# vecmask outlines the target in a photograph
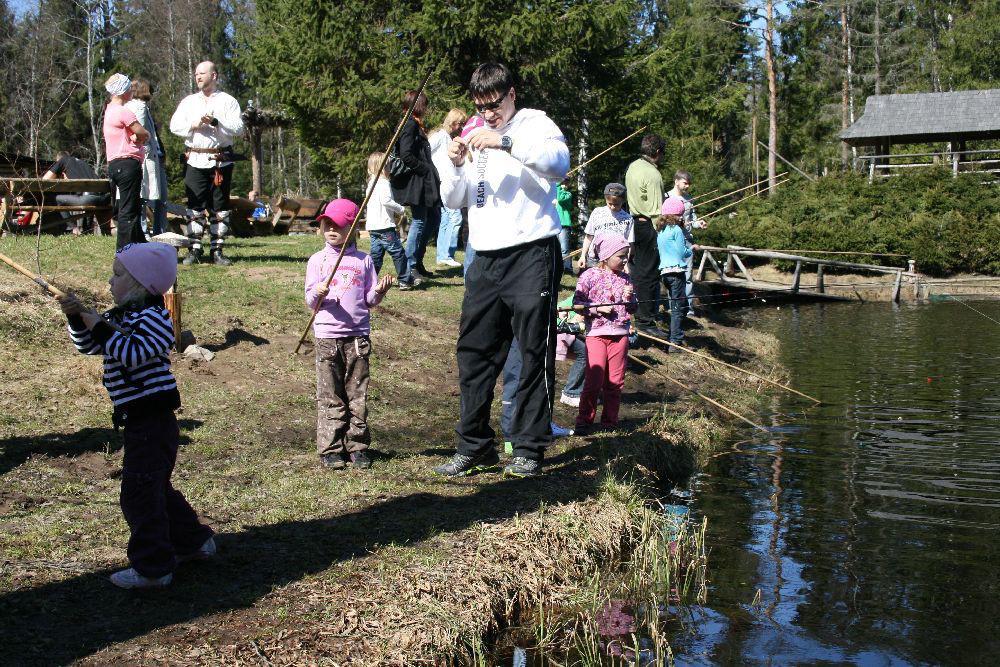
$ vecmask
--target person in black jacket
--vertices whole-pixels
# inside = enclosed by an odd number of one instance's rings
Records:
[[[431,149],[423,123],[428,104],[426,96],[411,89],[403,96],[402,107],[404,111],[416,100],[412,116],[403,127],[396,146],[396,153],[405,166],[405,173],[391,177],[390,182],[394,201],[411,208],[412,219],[406,242],[406,250],[411,284],[419,284],[427,273],[423,260],[428,240],[435,237],[440,223],[440,179],[433,163]]]

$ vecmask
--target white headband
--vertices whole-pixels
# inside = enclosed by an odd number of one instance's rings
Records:
[[[109,79],[105,86],[106,89],[111,95],[120,96],[130,89],[132,84],[131,80],[125,74],[118,73]]]

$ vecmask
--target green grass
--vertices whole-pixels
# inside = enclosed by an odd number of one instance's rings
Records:
[[[230,246],[233,267],[181,267],[178,281],[183,299],[183,326],[218,354],[212,362],[193,362],[175,354],[174,369],[180,385],[182,445],[173,481],[219,534],[220,557],[212,562],[181,566],[170,589],[155,595],[132,595],[114,590],[105,576],[123,565],[128,532],[117,505],[120,440],[110,425],[110,403],[100,381],[100,359],[76,354],[57,306],[32,283],[8,271],[0,277],[0,501],[0,662],[69,662],[89,656],[94,663],[200,660],[259,660],[262,652],[276,663],[365,655],[362,661],[407,660],[478,645],[503,614],[502,602],[531,584],[508,573],[504,564],[532,546],[509,534],[510,551],[481,552],[490,530],[506,531],[516,516],[565,547],[573,568],[556,559],[537,575],[567,583],[608,556],[594,546],[602,509],[634,503],[634,497],[603,481],[609,460],[618,476],[643,483],[646,474],[677,479],[693,470],[698,437],[676,435],[685,419],[675,416],[702,412],[684,396],[662,403],[662,390],[645,378],[629,376],[625,393],[639,392],[624,409],[622,429],[598,437],[563,439],[549,451],[548,474],[541,479],[501,481],[495,474],[448,481],[429,472],[453,450],[458,400],[454,347],[463,288],[457,271],[435,279],[428,289],[391,293],[373,316],[373,368],[369,405],[376,462],[372,470],[331,473],[318,466],[314,452],[315,384],[313,355],[291,353],[309,317],[301,299],[305,262],[320,246],[315,236],[238,239]],[[41,263],[45,275],[103,307],[111,306],[105,284],[114,252],[111,238],[42,237]],[[0,251],[34,267],[34,238],[0,238]],[[680,377],[702,373],[694,363],[671,355],[668,366]],[[732,355],[739,355],[739,334],[733,330],[718,342]],[[558,405],[557,422],[570,424],[576,411]],[[750,396],[757,390],[728,383],[717,385]],[[598,502],[593,511],[548,510]],[[476,581],[469,591],[457,582],[467,575]],[[480,566],[484,560],[497,566],[502,575]],[[703,440],[713,445],[726,439],[718,434]],[[569,363],[558,365],[561,382]]]

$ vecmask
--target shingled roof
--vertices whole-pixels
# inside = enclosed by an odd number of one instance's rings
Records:
[[[917,143],[964,140],[1000,139],[1000,89],[989,89],[936,93],[879,95],[868,97],[862,117],[840,133],[840,138],[851,146],[876,145],[888,141],[892,143]]]

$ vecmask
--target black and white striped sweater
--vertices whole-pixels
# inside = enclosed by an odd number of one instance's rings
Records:
[[[103,314],[104,320],[88,330],[79,315],[69,317],[69,333],[74,344],[81,353],[91,355],[104,354],[103,383],[109,394],[117,413],[126,408],[163,406],[172,409],[179,406],[179,396],[175,379],[170,369],[169,351],[174,341],[173,326],[161,297],[149,297],[141,310],[114,309]],[[122,333],[109,326],[109,322],[128,333]]]

